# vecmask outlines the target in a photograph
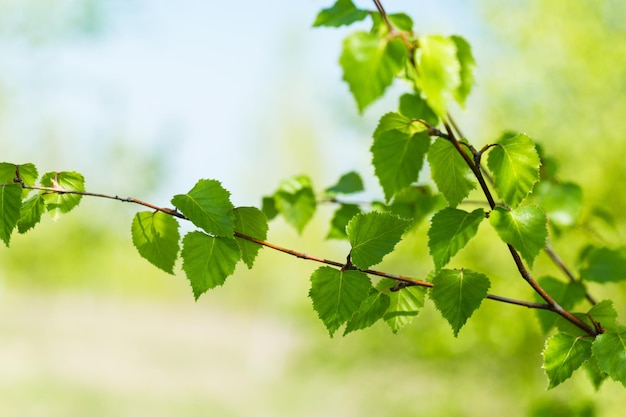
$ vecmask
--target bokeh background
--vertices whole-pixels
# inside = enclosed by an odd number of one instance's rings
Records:
[[[108,200],[83,199],[79,208],[55,223],[47,217],[34,231],[13,238],[9,249],[0,247],[0,414],[4,416],[316,416],[619,416],[626,406],[624,386],[608,380],[597,393],[582,371],[551,392],[541,368],[542,334],[532,311],[486,301],[456,338],[429,301],[413,324],[395,336],[382,323],[365,332],[330,339],[307,299],[308,276],[318,265],[263,250],[253,271],[241,267],[225,286],[205,294],[196,303],[182,273],[168,276],[138,257],[129,236],[131,218],[139,208]],[[370,135],[380,115],[395,107],[400,85],[359,116],[337,64],[342,38],[353,29],[311,29],[316,13],[333,1],[224,2],[123,0],[0,0],[0,161],[36,164],[40,172],[69,169],[83,173],[89,191],[137,197],[166,207],[172,195],[188,191],[199,178],[216,178],[231,192],[234,205],[260,205],[261,197],[272,193],[281,179],[302,173],[311,176],[318,191],[334,183],[343,172],[359,170],[368,186],[364,198],[381,197],[369,160]],[[413,16],[418,33],[460,34],[470,40],[478,63],[477,84],[465,110],[453,111],[465,134],[477,145],[493,142],[505,130],[525,131],[559,162],[561,178],[583,185],[586,208],[582,218],[586,224],[553,241],[555,248],[572,268],[584,243],[618,246],[624,243],[626,159],[626,3],[620,0],[548,2],[538,0],[422,1],[385,1],[388,12],[403,11]],[[483,226],[481,235],[452,262],[490,275],[494,294],[532,299],[502,247],[494,246],[494,234]],[[301,237],[279,220],[272,223],[269,240],[297,250],[339,260],[345,258],[346,244],[324,240],[333,207],[321,207]],[[427,255],[423,226],[377,268],[423,278],[433,266]],[[591,287],[596,298],[612,297],[622,318],[626,316],[624,286]],[[533,273],[562,277],[541,254]],[[592,219],[597,208],[614,217],[612,226]]]

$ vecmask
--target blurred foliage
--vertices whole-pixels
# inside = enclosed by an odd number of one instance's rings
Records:
[[[114,389],[104,383],[85,384],[70,373],[47,370],[0,380],[0,390],[15,414],[27,416],[50,415],[245,415],[256,409],[256,415],[384,415],[475,416],[504,414],[515,417],[618,415],[626,405],[622,387],[608,380],[596,395],[582,374],[547,394],[539,354],[543,338],[533,313],[525,309],[486,302],[456,338],[429,301],[414,323],[395,337],[384,325],[330,340],[303,295],[309,284],[306,278],[316,266],[264,249],[253,273],[242,268],[224,287],[208,295],[192,308],[201,313],[193,330],[208,349],[189,356],[199,363],[207,362],[217,339],[202,326],[218,309],[225,333],[237,334],[251,321],[260,317],[279,318],[299,344],[289,355],[286,366],[271,383],[245,384],[244,389],[224,399],[198,391],[179,397],[156,390]],[[538,0],[482,0],[494,50],[475,45],[481,77],[476,93],[485,97],[478,110],[468,109],[482,118],[478,140],[492,142],[506,129],[522,130],[543,144],[546,153],[558,160],[561,180],[581,183],[586,204],[603,208],[617,218],[617,231],[609,228],[604,236],[612,243],[623,241],[626,194],[617,191],[626,178],[623,114],[626,107],[626,3],[619,0],[545,2]],[[134,304],[150,300],[150,315],[159,325],[149,341],[130,348],[130,355],[144,356],[151,348],[171,349],[183,356],[191,344],[179,345],[166,333],[186,320],[178,317],[174,325],[161,324],[169,305],[188,313],[192,294],[184,279],[164,274],[137,256],[128,236],[133,209],[117,202],[83,201],[79,210],[89,215],[73,214],[55,224],[47,218],[36,233],[16,237],[10,250],[0,249],[0,282],[11,291],[27,291],[10,310],[3,310],[0,334],[1,344],[11,343],[10,325],[41,301],[33,293],[52,300],[55,293],[78,292],[96,298],[129,297]],[[25,1],[0,1],[0,36],[40,43],[101,33],[106,27],[103,0]],[[472,259],[472,267],[493,277],[494,294],[532,294],[518,278],[504,248],[491,246],[496,237],[485,226],[480,237],[455,258],[453,267]],[[273,224],[269,241],[287,242],[296,249],[334,258],[345,249],[340,242],[321,242],[326,234],[330,209],[325,217],[324,208],[302,237],[294,236],[282,223]],[[378,269],[424,277],[432,267],[425,241],[416,238],[405,241]],[[588,230],[580,228],[568,233],[556,245],[569,264],[575,265],[581,235],[587,237]],[[145,379],[154,379],[151,370],[182,368],[175,353],[163,358],[151,352],[162,361],[142,369]],[[188,376],[176,373],[169,385],[165,374],[162,391],[192,383]],[[625,293],[615,286],[607,286],[623,318]],[[543,254],[539,256],[534,269],[559,274]],[[21,340],[34,340],[46,330],[43,326],[25,330]],[[94,338],[98,343],[120,335],[102,327]],[[204,378],[228,378],[228,369]],[[139,331],[142,321],[131,321],[131,332]],[[152,181],[128,176],[130,183]],[[45,311],[35,322],[46,323]],[[268,330],[264,337],[280,337]],[[228,320],[239,314],[244,315],[235,322]],[[426,232],[423,224],[416,235]]]

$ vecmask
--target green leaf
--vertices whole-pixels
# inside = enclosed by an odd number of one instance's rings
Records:
[[[597,359],[600,370],[608,374],[614,380],[620,382],[626,387],[626,330],[618,333],[604,333],[597,336],[593,344],[592,352]]]
[[[357,172],[352,171],[343,175],[336,184],[326,189],[325,193],[330,195],[341,194],[350,194],[360,192],[364,190],[363,182],[360,176]]]
[[[361,212],[360,208],[356,205],[352,204],[341,204],[339,208],[335,212],[333,217],[331,221],[331,227],[329,232],[326,237],[328,239],[347,239],[348,237],[346,230],[347,225],[353,217]]]
[[[416,119],[423,120],[431,126],[436,127],[439,121],[437,116],[434,112],[428,105],[428,103],[417,94],[403,94],[400,98],[399,111],[400,113],[410,119]]]
[[[511,245],[517,250],[528,264],[532,267],[534,260],[539,253],[545,246],[548,233],[547,230],[547,220],[544,213],[536,206],[525,206],[512,210],[507,210],[498,206],[490,213],[490,222],[502,240]]]
[[[288,180],[284,180],[281,184],[278,191],[274,194],[274,198],[277,210],[281,213],[288,223],[295,227],[300,234],[306,225],[312,218],[316,209],[316,198],[309,178],[305,176],[298,176]]]
[[[617,313],[613,305],[613,300],[602,300],[595,305],[589,310],[587,314],[597,323],[604,329],[610,332],[618,332],[619,328],[617,324]]]
[[[400,240],[402,235],[407,228],[410,222],[388,213],[383,213],[371,212],[369,213],[364,213],[354,216],[347,226],[347,234],[352,247],[350,254],[352,262],[359,268],[366,269],[375,264],[381,262],[384,256],[392,251],[395,246]]]
[[[516,208],[532,190],[533,186],[539,179],[540,159],[532,139],[522,133],[518,135],[505,137],[496,147],[491,149],[488,158],[488,166],[494,177],[494,184],[499,196],[512,208]]]
[[[426,289],[416,286],[410,286],[389,293],[390,300],[390,304],[383,318],[387,324],[391,329],[394,334],[412,322],[424,305]]]
[[[153,212],[146,211],[142,212],[138,212],[133,219],[131,229],[132,241],[141,256],[157,267],[168,273],[173,274],[173,270],[175,262],[178,256],[180,235],[178,229],[180,224],[171,216],[161,212]]]
[[[438,272],[433,278],[433,287],[430,291],[430,297],[434,302],[436,307],[451,326],[456,337],[461,327],[465,324],[467,320],[480,305],[482,301],[486,296],[490,285],[489,279],[485,275],[468,270],[447,270],[445,269]]]
[[[576,224],[581,214],[583,206],[583,199],[582,190],[578,185],[571,183],[555,183],[542,181],[536,185],[533,191],[533,196],[539,200],[541,205],[546,212],[550,224],[557,227],[570,227]]]
[[[82,195],[63,193],[61,191],[73,191],[84,192],[84,177],[79,172],[50,172],[43,175],[41,179],[41,185],[45,187],[49,187],[61,192],[53,193],[47,192],[43,193],[44,198],[48,212],[49,212],[54,220],[57,220],[61,214],[67,213],[78,205],[82,199]]]
[[[354,331],[364,329],[371,326],[384,316],[390,305],[390,297],[386,294],[373,289],[370,294],[361,304],[357,311],[347,323],[346,328],[344,332],[344,336]]]
[[[548,377],[549,381],[548,389],[552,389],[572,376],[574,371],[590,358],[592,353],[591,344],[591,340],[587,338],[574,336],[566,333],[558,333],[548,339],[543,352],[544,362],[543,367]]]
[[[313,26],[316,27],[324,26],[333,27],[337,27],[351,24],[364,19],[369,15],[369,11],[358,9],[351,0],[338,0],[332,7],[321,10],[317,16]]]
[[[409,32],[413,32],[413,21],[410,16],[404,13],[394,13],[392,14],[388,14],[387,16],[392,25],[398,29],[402,31]]]
[[[391,213],[398,215],[399,217],[413,220],[413,226],[417,225],[438,208],[446,204],[444,199],[439,193],[434,194],[429,186],[413,186],[404,189],[396,193],[392,202],[388,207]]]
[[[8,184],[0,186],[0,237],[7,247],[9,246],[11,235],[17,224],[20,217],[21,200],[22,194],[22,187],[18,184]]]
[[[565,283],[555,278],[549,276],[540,278],[536,282],[562,307],[567,310],[571,309],[580,301],[584,298],[586,291],[581,282],[571,282]],[[536,314],[543,332],[546,333],[554,327],[560,316],[550,311],[536,309]],[[536,293],[535,298],[540,302],[545,301]]]
[[[470,93],[475,81],[474,72],[476,65],[469,43],[461,36],[454,35],[450,38],[456,44],[457,57],[460,67],[460,84],[455,91],[455,98],[458,103],[463,106]]]
[[[19,233],[25,233],[36,225],[40,221],[42,216],[46,209],[44,198],[42,194],[37,193],[23,202],[20,211],[20,218],[17,224]]]
[[[239,207],[234,209],[234,228],[236,232],[261,240],[266,240],[268,228],[267,219],[262,211],[254,207]],[[262,246],[256,243],[241,238],[237,238],[237,242],[241,251],[242,259],[250,270],[258,253]]]
[[[619,282],[626,279],[626,247],[622,247],[617,249],[601,248],[594,247],[588,251],[583,259],[583,264],[580,273],[581,277],[585,280],[603,283],[612,282]]]
[[[195,185],[187,194],[183,194],[175,195],[170,202],[178,209],[195,225],[203,229],[208,233],[214,236],[232,237],[234,231],[232,213],[233,206],[230,200],[230,194],[217,180],[201,179]]]
[[[273,219],[278,215],[278,211],[276,207],[275,200],[274,196],[266,196],[262,198],[262,210],[268,220],[268,221]]]
[[[434,261],[436,270],[443,268],[456,253],[460,250],[476,235],[479,225],[485,217],[485,212],[481,209],[477,209],[470,213],[458,209],[450,208],[445,208],[433,216],[428,234],[429,238],[428,246]]]
[[[381,133],[375,140],[371,148],[375,173],[383,189],[387,202],[391,199],[395,193],[409,186],[418,179],[418,175],[422,167],[425,155],[430,145],[430,137],[427,132],[421,132],[413,135],[409,135],[398,130],[389,130]]]
[[[309,295],[313,302],[313,308],[317,312],[332,338],[338,328],[354,315],[368,296],[371,286],[371,282],[368,276],[362,272],[353,270],[341,271],[331,267],[325,266],[317,269],[311,276],[311,287]]]
[[[381,117],[373,134],[373,138],[376,139],[386,132],[391,131],[399,131],[411,137],[413,134],[425,131],[427,128],[422,124],[413,120],[402,114],[394,112],[390,112],[385,114]]]
[[[600,369],[596,356],[592,356],[584,365],[587,372],[588,376],[592,383],[595,389],[598,390],[603,382],[607,377],[608,375]]]
[[[227,277],[233,273],[236,265],[240,258],[240,251],[236,241],[232,238],[210,236],[200,231],[195,231],[187,234],[183,239],[183,248],[181,254],[183,261],[183,269],[191,285],[196,300],[206,291],[215,287],[223,285]]]
[[[38,175],[35,165],[31,163],[21,164],[15,164],[3,162],[0,165],[0,184],[12,184],[17,177],[18,170],[19,172],[19,177],[22,181],[23,184],[31,186],[35,185]],[[22,194],[22,198],[24,198],[32,191],[28,189],[23,189]]]
[[[439,190],[444,196],[451,207],[456,207],[476,186],[476,182],[470,169],[463,158],[454,147],[451,143],[444,139],[438,137],[429,148],[428,155],[428,160],[430,165],[432,178],[435,182]]]
[[[424,95],[429,107],[434,110],[437,115],[442,118],[446,117],[448,104],[455,96],[461,84],[461,66],[457,57],[457,47],[455,41],[450,38],[439,36],[425,36],[418,39],[419,47],[416,53],[416,62],[419,75],[418,86]]]
[[[343,79],[347,82],[361,112],[370,104],[382,95],[388,86],[392,83],[394,76],[400,72],[404,66],[407,53],[407,48],[400,39],[394,38],[390,39],[386,36],[379,37],[376,33],[357,32],[348,36],[344,41],[342,54],[340,58],[340,64],[343,70]]]

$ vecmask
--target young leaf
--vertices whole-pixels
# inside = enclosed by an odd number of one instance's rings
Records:
[[[434,261],[436,270],[443,268],[456,253],[463,248],[476,233],[480,224],[485,217],[483,209],[477,209],[470,213],[458,209],[450,208],[445,208],[433,216],[430,228],[428,232],[429,239],[428,243],[429,249]]]
[[[583,259],[583,266],[580,271],[581,277],[585,280],[603,283],[612,282],[619,282],[626,279],[626,247],[622,247],[615,250],[603,247],[599,248],[593,247],[586,255]]]
[[[402,31],[409,32],[413,32],[413,21],[410,16],[404,13],[394,13],[392,14],[388,14],[388,18],[392,25],[398,29]]]
[[[409,136],[426,130],[426,127],[422,124],[413,120],[402,114],[394,112],[390,112],[385,114],[381,117],[373,134],[373,138],[376,139],[380,137],[383,133],[390,131],[399,131]]]
[[[422,132],[412,135],[404,133],[398,130],[388,130],[379,134],[375,139],[371,149],[376,174],[384,191],[386,200],[390,200],[396,192],[407,187],[416,181],[423,164],[424,157],[430,144],[430,137],[427,132]]]
[[[416,119],[423,120],[431,126],[436,126],[439,120],[437,116],[424,100],[417,94],[403,94],[400,98],[399,111],[401,114],[409,119]]]
[[[262,198],[262,210],[268,220],[268,221],[274,219],[278,214],[278,210],[277,210],[274,196],[266,196]]]
[[[461,85],[461,66],[457,57],[457,48],[455,42],[450,38],[439,36],[425,36],[419,38],[419,48],[416,52],[416,59],[418,71],[420,75],[418,81],[420,90],[422,91],[430,108],[434,110],[437,115],[442,118],[446,118],[448,102],[454,98],[457,91]]]
[[[371,326],[384,316],[390,305],[390,297],[384,293],[373,289],[368,297],[361,304],[358,310],[347,323],[346,328],[344,332],[344,336],[354,331],[364,329]]]
[[[178,256],[180,235],[178,229],[180,224],[171,216],[161,212],[156,212],[144,211],[136,214],[132,222],[131,229],[132,241],[141,256],[157,267],[168,273],[173,274],[173,267]]]
[[[232,213],[233,206],[230,200],[230,194],[217,180],[200,179],[187,194],[183,194],[175,195],[170,202],[178,209],[195,225],[203,229],[208,233],[214,236],[232,237],[234,231]]]
[[[516,208],[526,197],[531,191],[534,185],[539,179],[540,160],[532,139],[523,134],[509,136],[500,141],[498,145],[490,151],[488,158],[488,166],[494,177],[494,184],[499,196],[512,208]]]
[[[444,196],[451,207],[456,207],[476,186],[476,182],[469,167],[464,160],[451,143],[444,139],[438,137],[429,148],[428,155],[428,160],[430,165],[432,178],[435,182],[439,190]]]
[[[548,233],[547,230],[547,220],[544,213],[536,206],[523,206],[513,210],[507,210],[497,206],[490,214],[490,222],[502,240],[507,243],[512,245],[521,255],[528,264],[532,267],[534,260],[539,253],[545,246]]]
[[[356,205],[352,204],[341,204],[339,208],[335,212],[333,217],[331,221],[331,227],[329,232],[326,237],[328,239],[347,239],[348,237],[346,230],[347,225],[353,217],[361,212],[360,208]]]
[[[563,308],[569,310],[584,298],[586,290],[581,282],[571,282],[565,283],[555,278],[549,276],[540,278],[537,280],[539,284]],[[552,329],[557,322],[560,316],[550,311],[537,309],[536,314],[543,332],[546,333]],[[541,302],[545,301],[537,294],[535,294],[537,301]]]
[[[358,9],[351,0],[338,0],[332,7],[321,10],[317,16],[313,26],[316,27],[322,26],[337,27],[344,25],[349,25],[355,22],[365,19],[370,13],[366,10]]]
[[[287,222],[296,228],[300,234],[306,225],[311,220],[316,209],[316,198],[309,178],[305,176],[298,176],[287,180],[283,181],[280,186],[278,191],[274,194],[274,200],[276,205],[276,209],[283,215]]]
[[[325,193],[329,195],[342,194],[350,194],[360,192],[364,190],[363,182],[360,176],[357,172],[352,171],[343,175],[336,184],[326,189]]]
[[[590,358],[592,351],[591,347],[592,343],[590,339],[565,333],[558,333],[548,339],[543,352],[544,362],[543,367],[548,377],[549,381],[548,389],[552,389],[572,376],[574,371]]]
[[[239,207],[234,209],[234,228],[236,232],[261,240],[266,240],[268,228],[267,219],[261,210],[254,207]],[[236,240],[241,251],[242,259],[250,270],[258,253],[262,246],[256,243],[240,238]]]
[[[340,64],[343,70],[343,79],[347,82],[361,112],[370,104],[382,95],[387,87],[391,85],[394,77],[404,66],[408,49],[399,38],[390,39],[386,36],[379,36],[375,33],[357,32],[348,36],[344,41],[342,54],[340,58]]]
[[[430,291],[430,297],[434,302],[436,307],[451,326],[456,338],[461,327],[465,324],[467,320],[480,305],[482,301],[486,296],[490,285],[489,279],[485,275],[468,270],[447,270],[445,269],[438,272],[433,279],[433,287]]]
[[[371,286],[371,282],[368,276],[362,272],[353,270],[342,271],[328,266],[317,268],[311,276],[311,288],[308,294],[312,300],[314,309],[317,313],[332,337],[338,328],[355,314],[368,295]]]
[[[19,184],[0,185],[0,237],[7,247],[9,246],[11,235],[18,222],[20,215],[22,189]]]
[[[416,286],[410,286],[389,293],[390,304],[383,318],[387,324],[391,329],[394,334],[412,322],[424,305],[425,294],[426,290],[424,288]]]
[[[588,376],[591,381],[593,386],[597,390],[599,389],[602,383],[607,377],[608,375],[600,369],[597,359],[594,355],[584,364]]]
[[[14,179],[16,178],[16,164],[5,162],[0,162],[0,184],[10,184],[14,183]]]
[[[183,261],[183,269],[191,285],[196,300],[204,293],[208,290],[221,285],[225,282],[226,278],[234,272],[236,264],[240,258],[240,252],[239,247],[233,238],[219,237],[210,236],[200,231],[195,231],[187,234],[183,239],[183,248],[181,254]]]
[[[612,333],[604,333],[597,336],[593,344],[592,350],[593,354],[597,359],[600,370],[608,374],[614,380],[620,382],[626,387],[626,331]]]
[[[474,83],[474,70],[476,65],[469,43],[461,36],[454,35],[450,37],[456,46],[457,56],[460,66],[460,84],[454,92],[456,101],[462,106],[464,105],[466,100],[470,93]]]
[[[84,177],[79,172],[51,172],[43,175],[41,179],[41,186],[48,187],[61,191],[75,191],[84,192]],[[82,195],[63,193],[45,193],[43,196],[48,211],[54,220],[58,219],[60,215],[68,212],[78,205],[82,199]]]
[[[353,264],[359,268],[366,269],[375,264],[381,262],[383,257],[392,251],[395,246],[400,240],[402,235],[409,225],[409,221],[388,213],[384,213],[370,212],[354,216],[347,226],[347,234],[352,247],[350,254]]]
[[[40,221],[42,216],[46,209],[43,194],[37,193],[23,202],[20,211],[20,218],[17,224],[19,233],[25,233],[36,225]]]

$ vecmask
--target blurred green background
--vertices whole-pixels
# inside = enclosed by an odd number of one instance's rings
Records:
[[[597,393],[582,372],[549,392],[539,356],[545,339],[531,310],[486,301],[456,338],[429,301],[413,324],[395,336],[382,323],[367,331],[330,339],[307,299],[308,276],[318,265],[263,250],[253,271],[242,268],[221,287],[195,301],[182,273],[169,277],[138,257],[129,237],[130,223],[137,207],[106,200],[84,199],[78,209],[54,223],[46,217],[34,231],[13,238],[10,249],[0,248],[0,414],[8,416],[325,416],[618,416],[626,406],[626,393],[620,384],[607,380]],[[216,178],[231,192],[234,205],[259,205],[263,195],[272,193],[280,180],[297,174],[310,175],[319,190],[334,183],[341,174],[356,169],[365,177],[369,198],[381,197],[369,163],[370,136],[379,116],[395,107],[399,85],[359,117],[337,65],[342,38],[353,29],[311,29],[315,14],[332,1],[220,2],[121,0],[0,0],[0,138],[2,162],[34,162],[41,172],[70,169],[84,173],[89,191],[132,196],[165,206],[172,195],[189,190],[198,178]],[[613,227],[592,221],[552,242],[569,265],[576,266],[578,253],[586,242],[612,246],[624,243],[626,124],[626,3],[618,0],[551,2],[535,0],[419,2],[404,0],[384,3],[390,12],[409,12],[419,33],[461,34],[471,42],[478,62],[477,85],[465,111],[454,111],[465,134],[477,145],[493,142],[506,128],[526,132],[560,163],[560,178],[583,185],[586,208],[582,219],[591,219],[592,207],[601,208],[615,217]],[[493,294],[533,299],[492,232],[482,226],[481,235],[452,262],[490,275]],[[322,207],[301,237],[279,220],[273,223],[268,240],[300,251],[340,260],[348,250],[344,243],[324,240],[333,207]],[[423,278],[430,271],[423,226],[377,269]],[[611,297],[621,317],[626,315],[624,286],[591,287],[595,298]],[[532,273],[562,277],[542,254]]]

